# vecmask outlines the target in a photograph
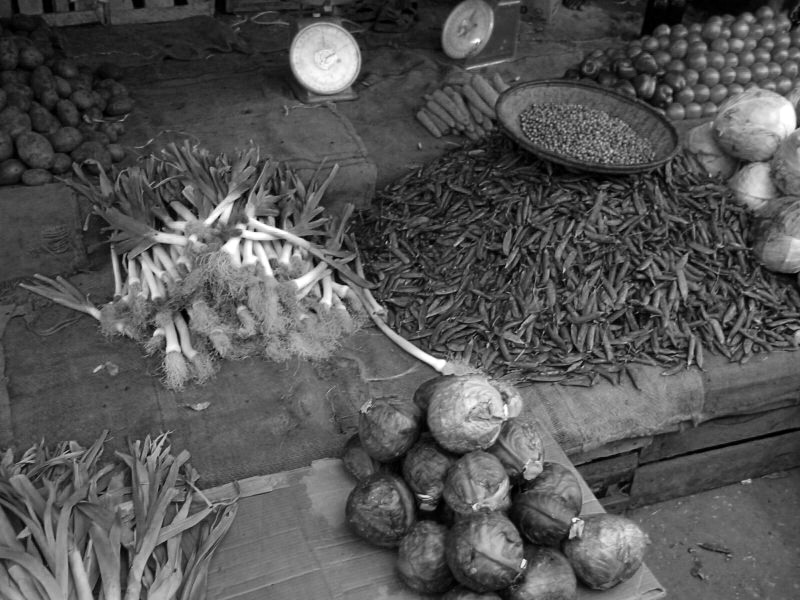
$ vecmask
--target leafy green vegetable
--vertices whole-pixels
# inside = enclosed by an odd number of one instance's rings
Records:
[[[122,600],[171,600],[199,600],[205,598],[208,564],[236,515],[237,498],[211,504],[195,486],[198,476],[189,464],[187,450],[173,456],[167,434],[130,443],[128,453],[117,453],[117,461],[99,464],[106,436],[105,432],[89,449],[70,441],[48,449],[43,443],[29,449],[16,462],[10,449],[3,452],[0,469],[0,597],[12,600]]]

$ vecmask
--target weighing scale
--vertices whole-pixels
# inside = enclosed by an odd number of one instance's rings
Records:
[[[463,62],[463,66],[468,69],[484,67],[515,59],[521,10],[521,0],[464,0],[453,9],[447,18],[442,30],[441,42],[444,53],[451,58]]]
[[[293,24],[292,39],[289,51],[289,63],[291,71],[290,83],[296,95],[302,102],[310,104],[334,101],[345,101],[357,99],[357,94],[352,87],[359,74],[361,66],[361,58],[360,49],[356,40],[342,24],[342,20],[333,15],[331,0],[327,0],[322,6],[322,11],[309,18],[299,18]]]

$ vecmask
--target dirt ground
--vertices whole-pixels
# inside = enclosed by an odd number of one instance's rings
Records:
[[[796,536],[800,523],[800,469],[794,469],[701,493],[636,509],[629,514],[647,530],[652,540],[646,562],[661,584],[667,589],[669,600],[792,600],[800,597],[800,545]]]

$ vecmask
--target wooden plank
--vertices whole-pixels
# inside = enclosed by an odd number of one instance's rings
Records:
[[[756,438],[792,429],[800,429],[800,405],[755,414],[724,417],[708,421],[695,428],[691,428],[680,432],[670,433],[655,437],[652,444],[642,449],[639,459],[642,464]]]
[[[570,460],[577,466],[600,459],[633,451],[647,446],[651,444],[653,439],[651,436],[619,440],[606,444],[599,448],[589,451],[569,454]]]
[[[702,411],[704,420],[737,414],[754,413],[797,404],[800,393],[800,380],[797,376],[798,353],[791,351],[776,351],[768,354],[758,355],[745,364],[731,363],[721,356],[710,356],[703,380],[705,398]]]
[[[18,10],[14,11],[13,5],[0,1],[0,17],[10,17],[14,14],[39,15],[50,25],[55,27],[77,25],[104,21],[105,4],[100,3],[96,0],[52,0],[48,5],[41,0],[19,0]]]
[[[18,0],[18,14],[33,15],[40,15],[44,13],[44,9],[42,0]]]
[[[109,21],[112,25],[154,23],[170,21],[188,18],[196,16],[212,16],[214,12],[214,4],[212,0],[205,0],[200,3],[179,6],[155,7],[148,5],[143,8],[126,8],[119,0],[115,0],[109,7]]]
[[[279,11],[298,10],[301,8],[301,2],[290,0],[226,0],[225,11],[230,13],[241,12]]]
[[[46,13],[42,16],[48,24],[54,27],[62,27],[86,24],[100,22],[105,22],[102,13],[102,8],[99,8],[98,11],[93,10],[89,11],[54,13]]]
[[[638,464],[638,452],[624,454],[599,460],[577,466],[577,469],[581,474],[588,485],[595,493],[612,485],[631,480]]]
[[[800,465],[800,431],[793,431],[748,442],[643,465],[636,470],[630,492],[630,507],[640,506],[688,495],[794,467]]]
[[[622,492],[617,486],[612,486],[608,491],[606,495],[602,497],[598,497],[598,499],[605,510],[610,513],[619,514],[624,514],[630,504],[630,496],[626,493]]]

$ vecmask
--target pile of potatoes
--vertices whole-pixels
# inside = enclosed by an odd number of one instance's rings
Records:
[[[75,162],[96,161],[105,171],[126,156],[123,147],[117,143],[124,130],[123,117],[133,109],[133,102],[125,85],[120,82],[120,69],[112,64],[102,65],[93,70],[59,54],[55,33],[41,17],[15,14],[10,19],[0,20],[0,185],[41,185],[51,182],[55,176],[67,174]]]

